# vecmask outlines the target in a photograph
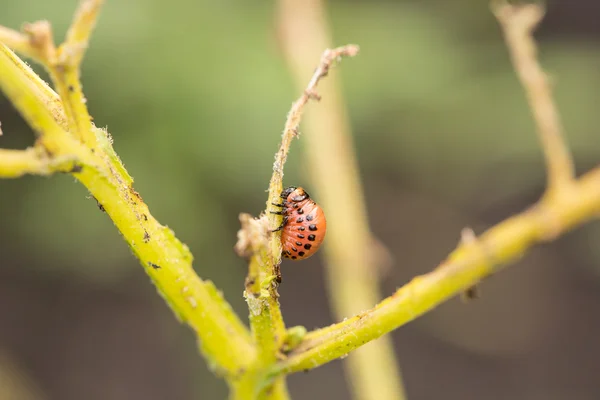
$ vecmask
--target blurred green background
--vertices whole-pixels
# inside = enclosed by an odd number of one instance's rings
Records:
[[[461,228],[471,226],[477,233],[534,202],[544,189],[543,161],[526,101],[509,62],[501,33],[486,1],[337,1],[327,3],[335,44],[358,43],[362,54],[338,68],[350,115],[373,231],[391,251],[395,262],[385,277],[384,294],[388,294],[414,276],[432,269],[458,242]],[[274,155],[288,108],[297,95],[277,45],[273,2],[171,0],[108,0],[83,65],[83,85],[96,125],[109,127],[117,150],[154,215],[187,243],[196,257],[195,268],[202,277],[214,280],[242,316],[248,315],[242,295],[246,265],[233,252],[240,211],[257,215],[263,208]],[[84,188],[67,176],[0,181],[0,400],[27,399],[222,399],[227,395],[224,383],[213,377],[198,354],[191,330],[178,324],[106,215],[100,212]],[[481,300],[465,307],[456,299],[393,334],[410,399],[599,399],[600,329],[600,226],[595,223],[532,252],[517,265],[483,283]],[[538,33],[543,65],[556,84],[556,98],[579,171],[585,171],[600,161],[598,133],[600,94],[600,3],[590,0],[548,3],[548,14]],[[281,301],[287,324],[315,328],[331,323],[320,258],[316,256],[300,264],[284,263]],[[0,24],[13,28],[38,19],[50,19],[60,42],[77,5],[77,0],[0,0]],[[349,396],[339,360],[306,374],[290,376],[290,389],[294,399],[345,399]],[[33,134],[5,98],[0,96],[1,148],[23,148],[33,143]],[[311,183],[303,180],[302,141],[295,142],[286,172],[286,184],[302,185],[310,192]]]

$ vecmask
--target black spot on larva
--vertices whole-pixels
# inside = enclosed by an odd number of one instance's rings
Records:
[[[155,269],[159,269],[162,268],[158,265],[154,263],[150,262],[148,262],[148,265]]]
[[[150,240],[150,236],[148,232],[146,230],[144,233],[143,239],[144,243],[148,243]]]
[[[296,245],[298,246],[302,246],[302,243],[298,241],[296,241]]]
[[[312,245],[310,244],[305,244],[304,247],[304,249],[309,250],[311,249]]]
[[[297,254],[300,256],[304,256],[305,254],[305,252],[301,251]]]
[[[68,88],[69,92],[74,92],[74,87],[73,85],[69,85]]]
[[[314,224],[310,224],[312,225],[308,225],[310,226],[308,227],[310,231],[317,231],[317,226]]]
[[[297,252],[298,250],[298,249],[294,247],[290,248],[293,250],[291,251]]]
[[[297,259],[297,257],[295,256],[290,257],[293,259]]]
[[[287,250],[284,252],[288,255],[291,255],[291,252],[288,250]]]
[[[314,217],[312,214],[310,214],[306,216],[306,220],[308,221],[312,221]]]
[[[302,234],[297,234],[297,237],[301,239],[303,239],[306,237]]]
[[[143,218],[145,222],[146,220],[147,222],[148,218],[146,214],[142,214],[142,218]]]
[[[316,236],[314,234],[310,234],[308,237],[308,240],[311,241],[315,241]]]
[[[299,229],[297,230],[301,231],[305,231],[305,227],[303,226],[301,226],[297,228]]]
[[[300,210],[297,210],[298,215],[299,214],[303,214],[304,213],[303,209],[298,209]]]
[[[304,222],[304,218],[303,217],[299,217],[296,221],[296,223],[300,223]]]

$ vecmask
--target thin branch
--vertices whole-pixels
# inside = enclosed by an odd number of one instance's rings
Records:
[[[546,79],[535,57],[535,44],[532,37],[532,31],[544,14],[538,5],[509,6],[506,2],[497,2],[495,11],[504,28],[513,61],[525,89],[538,126],[540,140],[545,152],[549,176],[548,193],[557,195],[546,195],[536,204],[527,210],[500,223],[477,238],[467,232],[457,249],[433,272],[416,278],[372,309],[340,323],[308,333],[301,344],[292,351],[288,359],[281,362],[273,374],[290,373],[313,368],[340,357],[370,341],[413,320],[450,298],[471,288],[483,279],[518,259],[534,245],[551,240],[581,224],[597,218],[600,212],[600,167],[589,172],[578,180],[573,179],[573,165],[569,151],[562,140],[559,120]]]
[[[283,179],[284,167],[292,140],[298,135],[298,129],[304,108],[310,99],[320,99],[316,89],[320,80],[326,76],[334,62],[345,56],[352,57],[358,54],[359,48],[355,45],[347,45],[332,49],[326,49],[322,55],[320,62],[302,95],[292,106],[285,124],[280,147],[275,156],[272,177],[270,181],[266,213],[268,224],[274,230],[281,222],[282,216],[268,212],[273,208],[272,204],[281,203],[280,195],[283,189]],[[281,232],[275,232],[271,235],[270,246],[270,263],[262,264],[263,268],[267,268],[267,272],[274,276],[279,276],[278,267],[281,261]],[[280,325],[280,334],[284,328],[283,321],[279,322],[280,316],[277,288],[274,282],[269,285],[269,293],[272,300],[271,314],[278,320],[274,321]],[[285,339],[284,335],[278,334],[278,347],[280,347]]]
[[[75,14],[74,19],[67,33],[65,42],[59,48],[61,60],[59,62],[70,65],[79,69],[90,39],[91,34],[95,28],[98,16],[104,1],[105,0],[83,0],[80,5]]]
[[[326,280],[329,302],[335,317],[340,320],[371,307],[383,298],[380,287],[385,249],[374,237],[370,228],[365,198],[348,115],[339,81],[336,76],[324,83],[322,90],[325,101],[307,116],[304,122],[303,137],[303,162],[311,187],[311,191],[327,215],[327,236],[321,255],[325,265]],[[297,87],[303,87],[303,77],[313,70],[309,61],[315,52],[331,44],[331,36],[328,27],[326,2],[322,0],[278,0],[278,34],[279,43]],[[344,359],[343,365],[352,398],[364,400],[398,400],[406,398],[400,367],[391,337],[384,337]]]
[[[0,149],[0,178],[17,178],[27,174],[31,174],[46,175],[51,173],[48,163],[43,161],[42,157],[40,157],[40,150],[32,147],[24,150],[18,150]]]
[[[44,175],[49,175],[56,172],[69,173],[78,173],[84,166],[78,159],[72,156],[51,156],[40,146],[28,148],[24,150],[0,149],[0,178],[17,178],[27,174]]]
[[[461,244],[450,257],[431,273],[417,277],[380,303],[374,308],[334,325],[308,333],[303,341],[289,356],[287,360],[281,362],[274,374],[295,372],[312,369],[340,357],[370,341],[404,325],[472,286],[484,278],[522,257],[532,246],[548,241],[547,231],[551,230],[557,235],[564,234],[579,225],[598,218],[600,211],[600,167],[587,173],[572,185],[572,196],[548,198],[525,211],[502,222],[484,233],[477,240],[479,245]]]
[[[0,28],[0,41],[26,56],[34,59],[43,65],[49,73],[63,105],[69,131],[92,149],[97,145],[96,136],[93,132],[94,128],[86,104],[86,100],[83,94],[80,79],[80,66],[93,28],[104,0],[82,0],[67,35],[65,42],[57,48],[54,43],[51,25],[46,21],[39,21],[24,25],[22,33],[5,28]]]
[[[49,95],[48,88],[38,76],[8,48],[0,42],[0,88],[13,103],[17,109],[21,111],[27,122],[39,136],[40,144],[52,154],[58,154],[64,151],[74,154],[86,152],[84,147],[79,146],[76,142],[69,140],[70,136],[56,116],[61,114],[56,111],[59,105]],[[63,148],[68,143],[68,149]]]
[[[344,56],[352,57],[358,54],[359,47],[355,45],[347,45],[338,48],[325,50],[322,56],[319,64],[302,95],[293,104],[289,113],[285,124],[280,147],[275,156],[275,161],[273,165],[273,172],[269,187],[269,194],[266,207],[270,227],[275,228],[281,223],[283,217],[273,214],[268,214],[272,207],[272,203],[279,203],[279,196],[283,189],[283,170],[292,140],[299,134],[298,129],[304,108],[310,99],[320,99],[316,89],[320,80],[327,75],[334,61],[341,59]],[[277,231],[272,238],[270,247],[274,265],[278,265],[281,260],[281,243],[280,239],[281,233]]]
[[[33,59],[38,60],[42,58],[39,54],[38,49],[33,46],[28,35],[2,26],[0,26],[0,41],[13,50],[25,56]]]
[[[320,99],[316,89],[320,80],[326,76],[334,62],[345,56],[352,57],[358,54],[359,48],[355,45],[347,45],[332,49],[327,49],[323,52],[320,62],[301,96],[293,103],[286,120],[279,149],[275,155],[275,161],[273,165],[273,172],[269,186],[269,193],[266,205],[266,211],[262,218],[268,222],[263,229],[275,229],[283,221],[281,216],[270,212],[274,204],[278,204],[281,200],[280,195],[283,189],[283,181],[284,167],[293,138],[298,136],[298,129],[304,108],[310,99]],[[279,307],[277,287],[276,281],[271,278],[268,282],[268,293],[267,306],[260,314],[268,313],[271,323],[267,325],[260,324],[256,325],[251,325],[255,335],[265,336],[266,332],[260,332],[264,329],[270,331],[269,335],[276,339],[275,343],[278,349],[282,346],[285,339],[285,328]],[[280,278],[279,266],[281,262],[281,232],[272,232],[270,240],[265,245],[260,247],[268,250],[261,261],[257,264],[258,276],[252,276],[252,269],[250,270],[249,281],[258,279],[260,283],[271,277]],[[264,320],[264,315],[257,316],[257,320]],[[262,250],[255,249],[255,255],[260,254]]]
[[[257,220],[246,214],[240,214],[241,229],[238,234],[236,249],[239,255],[249,258],[249,272],[246,281],[246,289],[244,294],[250,310],[250,325],[254,341],[258,347],[258,356],[243,378],[233,386],[232,393],[243,393],[247,390],[258,391],[270,366],[281,356],[281,350],[286,339],[286,331],[279,304],[279,295],[277,289],[277,282],[280,278],[278,267],[281,261],[281,232],[268,232],[281,224],[281,216],[270,213],[273,203],[281,203],[280,194],[283,189],[283,171],[292,139],[298,135],[298,128],[303,110],[310,99],[319,99],[315,89],[320,80],[326,76],[334,62],[344,56],[355,56],[358,52],[358,47],[352,44],[334,49],[327,49],[323,54],[317,68],[302,95],[292,106],[286,121],[280,147],[276,154],[269,189],[266,212]],[[284,377],[279,377],[269,388],[263,389],[263,393],[271,393],[265,398],[288,398]]]
[[[92,122],[86,105],[87,101],[83,94],[80,78],[80,69],[82,60],[88,45],[89,38],[95,26],[101,8],[104,2],[103,0],[82,0],[69,29],[65,41],[57,50],[56,64],[46,63],[48,69],[57,91],[63,102],[71,130],[78,136],[80,140],[92,149],[97,145],[96,138],[92,131]]]
[[[549,82],[536,57],[537,49],[533,36],[533,32],[544,16],[544,7],[540,4],[532,4],[512,5],[504,0],[494,0],[492,4],[492,9],[502,28],[514,67],[524,89],[537,126],[537,132],[544,151],[547,173],[547,194],[557,194],[566,186],[572,183],[575,175],[573,161],[568,146],[563,138],[563,131],[558,112],[554,103]]]
[[[275,156],[275,161],[273,167],[273,174],[270,182],[269,191],[269,202],[267,202],[267,210],[271,209],[271,201],[277,200],[282,190],[283,168],[287,158],[292,139],[298,135],[298,129],[304,108],[310,99],[320,100],[320,97],[316,91],[316,88],[320,80],[326,76],[335,61],[339,61],[343,56],[352,57],[357,55],[359,51],[359,46],[351,44],[332,49],[326,49],[322,55],[320,62],[302,95],[293,104],[286,120],[282,137],[282,142],[278,151]]]

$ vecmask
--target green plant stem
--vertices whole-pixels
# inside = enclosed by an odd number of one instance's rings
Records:
[[[230,382],[229,388],[230,390],[228,400],[256,400],[258,395],[257,387],[256,383],[258,379],[255,375],[250,375],[247,371],[241,378],[233,382]]]
[[[366,343],[411,321],[523,256],[532,246],[549,241],[581,224],[598,218],[600,211],[600,168],[595,168],[573,183],[571,190],[558,197],[545,198],[527,210],[504,221],[484,233],[474,242],[461,244],[442,264],[431,273],[417,277],[373,308],[337,324],[308,333],[302,343],[289,355],[288,359],[280,363],[277,372],[291,373],[314,368],[342,356]]]
[[[249,256],[249,271],[246,279],[244,296],[249,307],[249,316],[252,338],[257,350],[257,356],[251,364],[246,367],[244,373],[232,387],[232,396],[241,396],[239,386],[243,386],[257,397],[265,383],[266,372],[272,364],[276,362],[282,344],[285,338],[285,327],[279,305],[277,289],[271,256],[269,252],[268,227],[268,221],[266,217],[255,219],[250,214],[240,214],[240,220],[242,227],[239,234],[240,238],[235,250],[242,256]],[[285,386],[285,379],[281,377],[277,387]],[[274,388],[272,384],[266,388],[268,393],[274,393]],[[263,397],[267,400],[271,397]]]
[[[306,117],[303,142],[304,148],[305,164],[314,187],[315,197],[325,211],[328,224],[324,250],[328,276],[328,287],[334,313],[340,319],[371,307],[381,299],[378,278],[378,266],[374,263],[373,240],[370,230],[346,112],[335,76],[327,80],[320,91],[323,96],[320,106],[312,110]],[[323,2],[319,0],[298,2],[291,0],[279,0],[281,40],[290,69],[298,87],[313,68],[310,62],[314,53],[330,43]],[[349,383],[353,389],[352,394],[355,399],[397,400],[405,398],[401,374],[395,358],[391,338],[385,337],[350,355],[345,361]],[[301,41],[304,46],[296,46]],[[311,28],[306,30],[308,24]]]
[[[275,380],[273,384],[262,392],[259,396],[258,400],[288,400],[290,397],[287,387],[286,380],[283,375]]]
[[[252,368],[247,370],[241,375],[235,379],[229,382],[230,391],[229,396],[229,400],[289,400],[289,395],[286,383],[285,376],[280,376],[268,382],[267,379],[268,369],[262,368],[258,369]]]
[[[54,171],[50,164],[49,160],[45,160],[43,156],[40,158],[40,150],[32,147],[24,150],[20,150],[0,149],[0,177],[5,178],[17,178],[27,174],[33,174],[46,175],[52,173]]]
[[[285,337],[285,326],[279,306],[277,289],[271,255],[269,251],[268,222],[267,218],[255,219],[248,214],[240,214],[240,220],[246,240],[239,244],[238,253],[250,253],[248,276],[246,280],[246,289],[244,295],[248,304],[250,325],[253,339],[259,350],[259,358],[256,362],[265,365],[274,362]]]
[[[212,366],[219,372],[229,376],[234,376],[257,356],[248,331],[211,283],[200,279],[192,269],[192,255],[184,244],[178,241],[170,229],[161,225],[153,218],[141,197],[130,184],[131,178],[122,172],[124,168],[112,152],[91,151],[64,129],[64,114],[60,103],[41,79],[4,45],[0,45],[0,88],[39,136],[37,147],[41,146],[49,157],[69,157],[77,161],[82,168],[72,175],[86,186],[102,208],[111,218],[169,305],[178,317],[192,327],[200,340],[200,347]],[[102,135],[104,131],[94,128],[93,134]],[[108,138],[103,137],[103,146],[110,146]],[[6,175],[0,161],[0,176]]]
[[[239,239],[235,249],[241,256],[249,257],[249,272],[246,281],[245,297],[250,311],[250,323],[253,339],[258,348],[258,356],[254,363],[247,368],[245,374],[254,377],[255,388],[264,385],[264,380],[272,366],[282,355],[282,348],[287,335],[279,304],[279,295],[277,291],[277,281],[280,277],[279,268],[281,261],[281,231],[272,231],[282,222],[282,217],[270,211],[280,211],[272,204],[280,204],[282,200],[280,194],[283,189],[283,171],[292,140],[298,135],[298,128],[303,110],[308,101],[317,96],[315,90],[319,82],[328,72],[332,64],[343,56],[354,56],[358,51],[358,46],[350,45],[324,51],[318,66],[307,86],[298,100],[294,102],[286,120],[279,150],[276,153],[270,185],[266,211],[258,220],[245,213],[240,215],[241,229],[238,234]],[[279,377],[265,388],[261,398],[268,399],[273,398],[284,399],[288,397],[284,377]],[[245,376],[239,384],[250,385]],[[238,392],[237,386],[232,386]]]

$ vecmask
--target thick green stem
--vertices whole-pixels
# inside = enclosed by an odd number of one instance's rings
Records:
[[[201,348],[211,364],[220,372],[233,377],[256,357],[256,351],[246,328],[211,283],[203,281],[197,276],[192,268],[192,256],[187,247],[178,240],[170,229],[161,225],[151,214],[140,196],[131,185],[131,180],[113,152],[104,152],[106,146],[110,147],[108,139],[104,137],[103,146],[98,149],[87,148],[65,128],[64,113],[56,96],[21,60],[4,45],[0,45],[0,88],[39,135],[39,144],[52,159],[70,158],[78,162],[78,168],[73,169],[73,175],[86,186],[101,207],[111,218],[169,305],[180,319],[190,325],[199,337]],[[105,133],[94,128],[92,135]],[[26,163],[24,168],[29,168],[30,163]]]
[[[281,376],[268,383],[266,379],[268,370],[267,369],[253,370],[247,370],[242,376],[235,380],[230,382],[230,389],[229,400],[288,400],[290,399],[286,383],[285,376]]]

